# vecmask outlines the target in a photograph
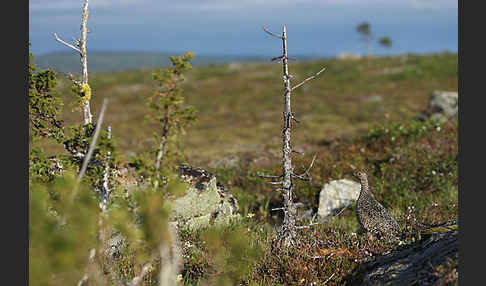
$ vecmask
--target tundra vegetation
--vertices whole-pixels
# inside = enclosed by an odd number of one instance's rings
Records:
[[[306,180],[295,180],[292,184],[293,197],[301,204],[295,214],[296,224],[308,227],[296,228],[291,243],[276,253],[273,249],[276,227],[286,220],[282,208],[282,195],[269,187],[268,180],[258,175],[282,173],[282,67],[268,63],[245,63],[239,68],[229,65],[221,65],[192,68],[190,62],[194,55],[189,52],[171,59],[170,67],[160,70],[140,70],[90,74],[89,100],[80,100],[88,90],[77,84],[72,75],[63,76],[50,69],[42,70],[29,61],[29,284],[37,285],[360,285],[363,274],[360,266],[372,257],[415,244],[423,239],[417,229],[458,219],[458,126],[455,118],[443,123],[417,120],[433,90],[457,90],[457,54],[449,53],[385,57],[351,60],[328,59],[291,63],[295,82],[305,81],[324,66],[327,70],[325,76],[295,90],[292,111],[300,121],[292,141],[300,153],[319,155],[315,157],[292,154],[292,165],[307,172]],[[317,211],[319,193],[324,183],[341,178],[350,178],[354,168],[368,168],[374,195],[397,220],[404,234],[402,245],[379,240],[369,240],[360,230],[355,214],[355,205],[351,205],[335,217],[313,224],[300,213],[306,210]],[[170,199],[184,195],[187,185],[176,175],[177,166],[184,163],[203,168],[214,174],[238,201],[241,219],[227,225],[195,230],[180,230],[175,236],[170,227]],[[431,279],[438,285],[457,285],[457,259],[429,270]],[[114,258],[107,245],[118,233],[125,237],[124,245]],[[179,259],[173,245],[177,238],[181,246]],[[136,180],[135,188],[127,188],[126,179]],[[83,117],[72,111],[73,107],[81,108]],[[82,177],[78,175],[86,160],[86,171]],[[104,99],[109,99],[103,113],[101,107]],[[95,143],[94,136],[97,129],[99,133]],[[93,154],[88,158],[90,145]]]

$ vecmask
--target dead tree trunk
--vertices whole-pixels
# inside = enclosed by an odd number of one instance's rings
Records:
[[[283,197],[283,206],[281,209],[284,213],[283,223],[274,240],[274,244],[276,248],[285,247],[295,245],[297,233],[296,219],[297,211],[294,201],[293,186],[293,178],[297,178],[307,180],[309,175],[309,167],[303,175],[296,175],[293,170],[292,161],[291,130],[292,126],[291,124],[292,120],[298,122],[295,118],[291,110],[291,91],[315,77],[325,70],[324,68],[313,76],[308,78],[292,88],[290,80],[292,76],[289,74],[287,44],[287,36],[286,27],[284,24],[282,35],[277,35],[265,29],[266,32],[275,37],[282,39],[283,47],[283,55],[271,60],[281,60],[283,69],[284,99],[283,126],[282,131],[282,164],[283,172],[281,176],[261,176],[265,177],[281,178],[281,182],[272,182],[272,184],[281,185],[281,190]],[[313,159],[311,167],[314,161]]]
[[[88,0],[85,0],[83,7],[83,10],[81,22],[81,37],[73,45],[66,42],[59,38],[55,32],[54,35],[56,40],[73,49],[80,54],[82,78],[81,82],[76,81],[70,76],[71,80],[83,90],[85,90],[85,94],[87,97],[82,100],[82,106],[84,121],[84,125],[92,123],[92,115],[90,111],[90,97],[91,93],[88,83],[87,55],[86,48],[86,42],[88,30],[87,27],[87,20],[89,15],[88,6]],[[86,89],[90,90],[88,91]]]
[[[88,84],[88,76],[87,61],[86,42],[88,30],[87,27],[87,20],[89,15],[88,6],[88,0],[85,0],[83,8],[82,20],[81,29],[81,37],[79,41],[79,46],[81,51],[80,53],[80,57],[82,68],[82,84]],[[90,99],[85,100],[87,101],[83,101],[84,124],[88,124],[92,122],[92,115],[90,111]]]
[[[291,152],[292,152],[291,143],[291,121],[292,117],[291,108],[291,96],[290,78],[288,68],[287,40],[286,33],[286,26],[284,26],[282,35],[283,49],[282,65],[283,69],[284,95],[283,129],[282,132],[282,159],[283,175],[282,190],[284,202],[284,214],[283,227],[280,234],[280,239],[283,239],[284,245],[292,245],[295,243],[296,231],[295,224],[297,211],[293,201],[292,182],[292,176],[293,170]]]

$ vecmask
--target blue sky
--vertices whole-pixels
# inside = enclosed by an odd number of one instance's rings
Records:
[[[375,41],[382,36],[389,36],[393,41],[392,49],[387,50],[374,43],[372,49],[375,54],[411,52],[417,53],[446,51],[457,52],[458,40],[458,15],[457,0],[325,0],[321,1],[305,0],[109,0],[89,0],[90,16],[87,27],[92,31],[88,35],[88,50],[155,51],[178,53],[190,50],[201,55],[238,55],[275,56],[281,54],[281,42],[262,31],[263,26],[277,33],[281,31],[283,24],[287,25],[289,55],[308,55],[327,56],[345,52],[361,53],[365,49],[355,28],[362,21],[370,22]],[[29,0],[29,40],[32,44],[31,50],[36,55],[57,51],[69,51],[67,47],[54,40],[53,33],[57,33],[65,41],[72,42],[74,37],[79,37],[81,11],[84,0]]]

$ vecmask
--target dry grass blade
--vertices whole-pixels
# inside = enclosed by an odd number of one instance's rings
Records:
[[[96,143],[101,127],[108,100],[106,97],[103,101],[103,104],[100,113],[100,115],[97,122],[94,135],[89,147],[88,151],[83,161],[82,167],[79,174],[77,179],[78,183],[79,183],[84,175],[85,172],[89,161],[91,157],[94,150],[94,145],[95,147]]]

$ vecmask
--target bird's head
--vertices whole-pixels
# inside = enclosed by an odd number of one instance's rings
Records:
[[[360,181],[368,180],[367,179],[367,175],[365,170],[358,170],[360,171],[355,171],[352,175]]]

